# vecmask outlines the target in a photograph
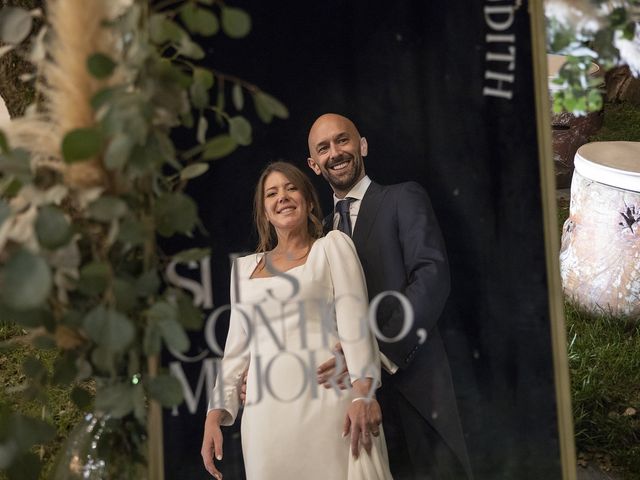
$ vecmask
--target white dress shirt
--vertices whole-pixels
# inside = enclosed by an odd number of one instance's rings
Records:
[[[354,185],[344,198],[350,198],[354,199],[349,206],[349,210],[351,222],[351,231],[354,232],[357,220],[357,218],[364,195],[372,182],[370,178],[366,175],[355,185]],[[380,358],[382,366],[391,374],[396,373],[399,367],[381,352],[380,353]],[[333,198],[334,205],[333,229],[337,229],[339,221],[339,215],[336,211],[336,203],[342,199],[337,197],[334,192]]]

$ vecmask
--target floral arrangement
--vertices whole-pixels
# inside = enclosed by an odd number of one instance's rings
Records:
[[[23,117],[14,119],[0,135],[0,320],[19,324],[29,330],[26,340],[41,348],[57,349],[60,353],[51,374],[35,356],[25,363],[29,395],[40,400],[46,412],[45,386],[51,381],[70,386],[72,399],[81,407],[93,403],[95,409],[112,418],[130,419],[144,435],[153,435],[149,416],[159,415],[159,406],[174,406],[182,401],[180,382],[159,368],[159,356],[163,345],[181,353],[190,348],[186,330],[200,328],[203,320],[188,294],[163,282],[164,267],[170,260],[189,261],[207,256],[207,249],[191,249],[170,257],[159,248],[158,238],[192,234],[200,225],[195,201],[184,191],[188,182],[206,172],[210,163],[252,142],[252,126],[245,116],[250,99],[258,117],[265,123],[289,117],[284,104],[248,82],[198,65],[206,54],[198,40],[223,33],[232,38],[246,37],[252,27],[249,14],[218,0],[50,0],[45,14],[7,6],[0,11],[1,54],[14,49],[28,55],[35,71],[23,79],[36,87],[35,100]],[[39,461],[31,446],[48,441],[54,433],[48,423],[0,408],[0,469],[6,469],[11,478],[27,478],[14,466]],[[173,129],[185,127],[195,132],[194,147],[181,152],[171,137]],[[45,18],[44,26],[32,36],[31,47],[24,46],[36,19]]]
[[[590,77],[589,73],[593,62],[598,63],[606,69],[618,64],[627,64],[635,77],[640,76],[640,29],[637,25],[640,21],[640,0],[545,0],[545,14],[547,21],[547,43],[551,52],[566,55],[567,59],[554,82],[561,87],[554,95],[554,111],[559,112],[565,110],[579,115],[598,110],[602,107],[601,79]]]

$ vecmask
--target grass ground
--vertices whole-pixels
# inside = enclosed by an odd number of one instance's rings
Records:
[[[584,312],[567,302],[566,311],[569,364],[570,370],[576,444],[578,448],[580,462],[594,461],[606,470],[613,469],[624,479],[640,479],[640,322],[636,319],[616,318],[606,313],[596,314]]]
[[[640,106],[629,103],[609,103],[605,105],[605,114],[602,128],[589,140],[593,141],[635,141],[640,142]]]

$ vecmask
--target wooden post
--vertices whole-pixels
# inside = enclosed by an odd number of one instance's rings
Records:
[[[149,399],[149,408],[147,421],[148,445],[148,480],[164,480],[163,436],[162,423],[162,409],[160,405],[156,400]],[[150,378],[153,378],[157,375],[159,363],[159,358],[157,355],[148,358],[148,369]]]

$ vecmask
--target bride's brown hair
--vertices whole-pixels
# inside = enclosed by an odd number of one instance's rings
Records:
[[[301,193],[309,208],[307,219],[307,231],[312,239],[320,238],[323,234],[322,215],[317,193],[309,178],[298,168],[292,164],[280,160],[269,164],[263,171],[256,186],[254,197],[254,219],[258,235],[258,244],[256,252],[267,252],[275,247],[277,240],[275,228],[271,225],[266,216],[264,200],[264,186],[267,176],[274,172],[278,172],[284,175]]]

